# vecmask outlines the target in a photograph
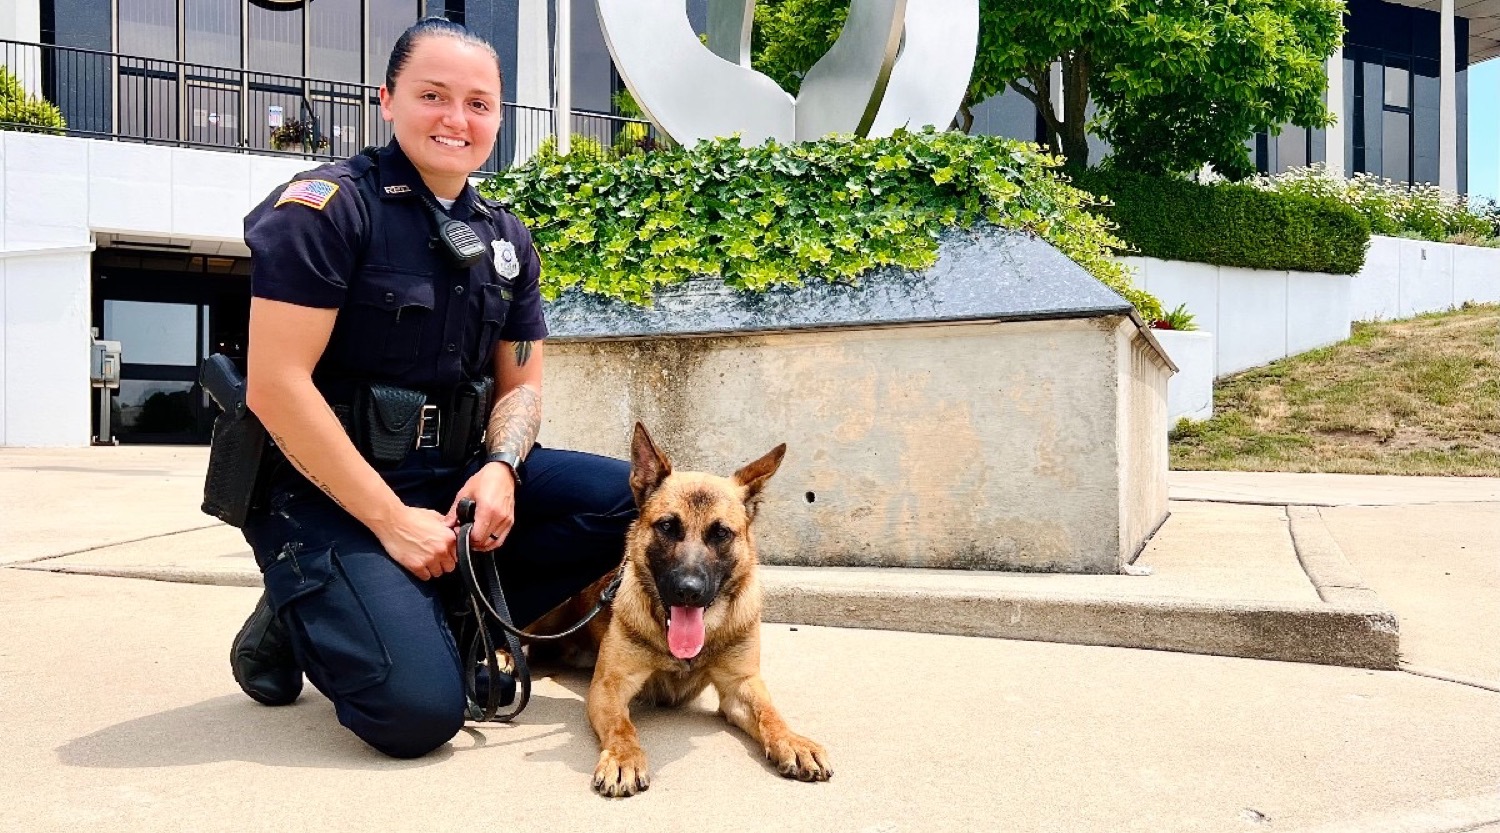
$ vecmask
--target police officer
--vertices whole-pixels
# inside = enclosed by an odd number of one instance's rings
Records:
[[[485,162],[496,140],[502,112],[499,64],[493,48],[458,25],[434,17],[416,23],[396,41],[380,94],[381,114],[393,127],[394,140],[382,150],[312,170],[271,194],[245,218],[245,238],[253,253],[247,399],[282,453],[264,500],[243,525],[267,590],[235,641],[231,667],[246,694],[269,706],[290,703],[300,694],[303,674],[334,703],[339,721],[376,749],[395,757],[419,757],[445,743],[461,728],[466,708],[464,668],[444,604],[462,590],[456,570],[457,500],[477,502],[471,546],[494,551],[516,623],[529,623],[618,565],[634,508],[624,461],[534,446],[541,417],[545,325],[538,286],[540,266],[529,232],[515,217],[473,191],[467,176]],[[476,421],[461,416],[459,392],[472,393],[487,375],[494,379],[493,409]],[[419,424],[415,442],[391,453],[414,416]],[[467,225],[476,242],[442,226],[445,218]]]

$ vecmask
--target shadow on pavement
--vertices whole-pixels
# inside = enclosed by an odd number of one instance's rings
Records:
[[[742,745],[753,760],[760,761],[768,771],[780,777],[757,743],[718,714],[716,695],[709,692],[694,702],[678,708],[632,705],[630,713],[653,774],[668,765],[684,758],[694,750],[696,739],[727,733]],[[560,763],[583,775],[592,776],[598,757],[597,740],[588,724],[584,704],[592,671],[548,667],[549,680],[575,695],[579,699],[553,698],[534,699],[521,720],[533,719],[537,723],[558,723],[573,729],[558,728],[573,738],[570,742],[528,754],[526,760],[530,762]]]
[[[230,761],[245,761],[269,766],[322,767],[344,769],[403,769],[437,764],[452,756],[453,750],[446,746],[419,760],[400,760],[384,757],[339,725],[328,702],[319,696],[305,696],[295,705],[273,708],[257,705],[238,693],[118,723],[62,745],[55,751],[63,765],[94,768],[141,768],[190,765]]]
[[[310,690],[294,705],[272,708],[257,705],[240,694],[227,695],[111,725],[57,747],[58,761],[65,766],[111,769],[189,766],[220,762],[241,761],[276,767],[385,770],[409,769],[441,764],[466,751],[533,743],[544,738],[557,738],[563,742],[525,753],[526,762],[561,763],[584,776],[592,775],[599,751],[587,719],[584,706],[590,672],[558,668],[543,677],[572,696],[552,696],[535,692],[518,725],[468,723],[452,742],[417,760],[397,760],[379,754],[339,724],[327,700]],[[713,694],[679,709],[635,706],[631,712],[654,772],[689,755],[701,739],[728,732],[748,753],[774,773],[756,743],[713,711]]]

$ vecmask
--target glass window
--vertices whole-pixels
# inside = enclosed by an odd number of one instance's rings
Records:
[[[387,64],[392,48],[402,32],[419,18],[419,0],[369,0],[369,35],[366,83],[376,87],[384,83]]]
[[[198,305],[114,300],[105,300],[103,306],[104,324],[102,338],[121,341],[121,363],[188,366],[196,366],[198,359]]]
[[[146,380],[122,380],[116,400],[119,410],[116,424],[122,434],[173,434],[193,432],[197,427],[191,399],[193,382]]]
[[[1346,173],[1351,173],[1357,170],[1355,149],[1358,144],[1362,154],[1364,144],[1362,139],[1356,141],[1356,88],[1355,61],[1347,57],[1344,61],[1344,107],[1341,118],[1344,124],[1344,136]]]
[[[1439,176],[1440,122],[1438,103],[1439,79],[1419,74],[1413,75],[1413,93],[1414,105],[1412,117],[1412,136],[1413,158],[1412,181],[1418,183],[1436,183]]]
[[[1307,150],[1308,138],[1306,129],[1292,125],[1285,125],[1276,139],[1277,150],[1276,167],[1278,173],[1293,168],[1306,166],[1309,162]]]
[[[237,68],[241,67],[241,44],[242,0],[184,0],[185,34],[185,61],[213,66]]]
[[[1362,120],[1360,141],[1363,145],[1364,157],[1363,171],[1378,174],[1382,169],[1382,136],[1383,65],[1369,62],[1362,62],[1363,86]]]
[[[67,46],[105,51],[114,51],[113,41],[115,17],[109,3],[102,3],[97,0],[49,0],[43,7],[44,15],[49,5],[52,9],[55,43],[60,46]],[[74,126],[74,118],[68,117],[68,125]],[[107,88],[107,81],[100,85]]]
[[[119,50],[121,54],[135,56],[173,60],[177,59],[177,0],[119,0]]]
[[[142,60],[125,58],[120,61],[120,73],[118,81],[118,125],[121,135],[160,139],[176,139],[179,131],[177,85],[175,78],[175,65],[156,60]]]
[[[1384,104],[1388,106],[1407,108],[1411,106],[1410,91],[1410,72],[1403,67],[1387,66],[1384,72],[1385,87],[1384,92]]]
[[[575,110],[609,113],[613,112],[612,99],[615,89],[613,65],[592,0],[572,0],[572,105]],[[583,124],[575,123],[574,129],[580,132],[589,132]]]
[[[195,83],[188,84],[189,140],[199,143],[222,146],[234,146],[239,144],[240,131],[239,118],[239,106],[241,94],[239,87],[224,83]]]
[[[1386,110],[1383,115],[1382,146],[1382,164],[1381,175],[1396,182],[1409,183],[1411,179],[1410,156],[1410,114]]]
[[[267,8],[251,3],[248,7],[248,53],[247,68],[251,70],[285,75],[304,76],[303,55],[303,10],[301,6],[286,8]]]
[[[322,79],[356,82],[361,81],[361,44],[363,28],[361,22],[361,0],[318,0],[310,5],[310,61],[309,76]]]

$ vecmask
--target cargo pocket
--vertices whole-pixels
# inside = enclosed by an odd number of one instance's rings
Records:
[[[351,285],[348,303],[339,316],[348,318],[347,328],[360,350],[370,350],[372,345],[381,345],[379,356],[384,372],[399,373],[411,368],[419,359],[425,331],[432,319],[436,303],[435,287],[432,276],[413,272],[388,270],[380,267],[367,267]]]
[[[332,547],[326,546],[297,551],[284,550],[264,573],[265,587],[274,607],[292,627],[301,632],[305,663],[315,667],[304,669],[336,694],[348,695],[384,682],[390,672],[390,656],[356,590],[348,580]]]

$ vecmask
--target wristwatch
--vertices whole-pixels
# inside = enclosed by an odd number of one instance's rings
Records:
[[[485,458],[486,464],[491,463],[502,463],[508,466],[511,470],[517,487],[522,483],[519,474],[519,466],[521,462],[520,456],[516,452],[503,450],[488,453]]]

